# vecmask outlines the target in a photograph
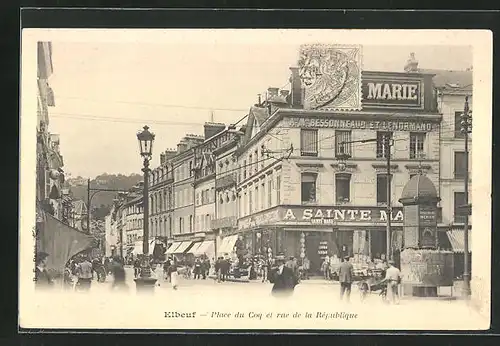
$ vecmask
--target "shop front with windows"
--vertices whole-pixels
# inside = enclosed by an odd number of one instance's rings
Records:
[[[321,274],[321,267],[325,257],[340,259],[348,255],[354,264],[364,265],[370,261],[385,259],[387,241],[386,236],[387,213],[384,207],[358,207],[336,206],[313,207],[299,206],[280,206],[264,212],[255,214],[251,217],[240,219],[239,226],[239,234],[243,240],[246,252],[255,255],[260,254],[271,258],[280,253],[288,257],[293,256],[300,261],[305,258],[309,259],[311,274]],[[391,238],[392,252],[396,261],[402,245],[402,229],[403,213],[402,208],[393,208],[391,223],[392,234]]]

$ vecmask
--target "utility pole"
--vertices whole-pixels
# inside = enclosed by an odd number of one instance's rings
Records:
[[[90,233],[90,215],[91,217],[90,209],[91,195],[90,197],[91,192],[90,187],[90,182],[91,182],[90,178],[88,178],[87,183],[87,228],[86,230],[89,235]]]
[[[93,198],[97,193],[102,192],[111,192],[126,193],[128,192],[123,190],[117,189],[95,188],[91,188],[90,185],[91,182],[90,177],[87,181],[87,233],[90,234],[91,225],[91,202]],[[93,192],[92,194],[90,193]]]
[[[390,151],[391,147],[391,138],[389,134],[386,134],[384,143],[385,147],[385,151],[387,163],[387,176],[386,180],[387,198],[387,213],[386,236],[386,242],[387,246],[386,253],[386,261],[392,260],[392,254],[391,231],[391,215],[392,211],[391,204],[391,184],[392,180],[391,163],[391,155]]]
[[[464,164],[465,168],[464,185],[464,208],[465,212],[464,229],[464,262],[463,285],[463,295],[467,298],[471,295],[470,284],[469,251],[469,200],[468,196],[469,192],[469,135],[472,126],[471,117],[467,95],[465,98],[464,110],[461,121],[461,131],[464,135],[464,147],[465,155]]]

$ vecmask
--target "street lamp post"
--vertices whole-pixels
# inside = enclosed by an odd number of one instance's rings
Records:
[[[152,157],[152,146],[155,138],[154,134],[150,132],[148,126],[144,126],[142,131],[136,134],[139,142],[140,154],[143,159],[143,168],[142,170],[144,174],[143,197],[143,254],[144,258],[139,277],[135,279],[136,285],[138,290],[149,291],[153,290],[157,279],[151,277],[151,270],[149,262],[149,201],[148,197],[149,191],[149,163]]]
[[[465,168],[464,187],[464,208],[465,212],[464,233],[464,262],[463,285],[463,295],[467,298],[471,295],[470,285],[469,251],[469,197],[468,199],[469,188],[469,135],[472,131],[472,118],[468,100],[468,96],[465,97],[464,111],[461,117],[461,131],[464,135],[464,147],[465,155],[464,164]]]
[[[387,194],[387,206],[386,241],[386,260],[388,261],[392,259],[392,252],[391,235],[392,230],[391,223],[391,215],[392,211],[391,204],[391,181],[392,179],[390,149],[393,144],[392,140],[388,135],[384,140],[384,150],[386,154],[387,172],[386,184]],[[360,140],[352,141],[344,141],[339,143],[339,149],[336,153],[336,158],[339,162],[338,166],[341,171],[345,170],[347,165],[346,161],[351,158],[351,155],[345,151],[345,145],[353,143],[362,143],[377,142],[376,137],[371,139]]]

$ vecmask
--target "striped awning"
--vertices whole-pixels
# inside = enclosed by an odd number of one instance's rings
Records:
[[[221,245],[218,250],[218,253],[222,255],[227,254],[225,253],[229,254],[233,252],[235,244],[238,238],[238,235],[232,235],[227,237],[223,238]]]
[[[193,253],[196,255],[207,255],[211,257],[214,255],[215,245],[213,240],[208,240],[210,241],[204,241],[197,247]]]
[[[194,243],[190,250],[186,253],[191,254],[195,254],[195,252],[202,244],[202,242],[197,242],[199,243]]]
[[[464,251],[464,230],[452,230],[446,232],[449,240],[451,244],[453,251],[459,253],[463,253]],[[471,252],[471,246],[472,242],[471,235],[471,231],[469,230],[468,238],[468,242],[469,252]]]
[[[189,247],[192,243],[191,241],[184,241],[173,251],[171,252],[174,254],[181,254],[185,252]]]
[[[175,242],[167,249],[166,254],[173,254],[176,249],[183,243],[181,242]]]

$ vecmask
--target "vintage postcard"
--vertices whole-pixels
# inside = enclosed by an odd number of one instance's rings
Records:
[[[195,329],[338,330],[484,330],[490,327],[492,36],[490,31],[452,30],[101,30],[26,29],[22,33],[22,46],[19,324],[21,328],[64,329],[153,329],[187,331]]]

